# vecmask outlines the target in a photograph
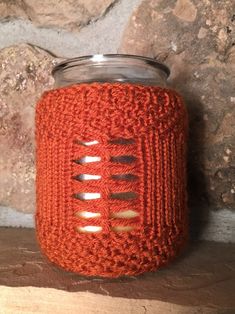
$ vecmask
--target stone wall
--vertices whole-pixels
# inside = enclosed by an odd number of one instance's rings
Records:
[[[0,170],[1,174],[0,185],[0,225],[33,227],[33,214],[35,210],[34,182],[35,178],[34,155],[34,112],[35,104],[42,91],[53,87],[53,80],[50,73],[53,66],[59,61],[65,58],[89,54],[106,53],[123,53],[138,54],[155,58],[167,64],[171,70],[169,86],[175,88],[183,95],[187,105],[190,119],[189,155],[188,169],[189,201],[193,234],[201,238],[219,241],[233,241],[235,237],[235,162],[234,154],[235,134],[235,2],[231,0],[218,1],[198,0],[74,0],[52,1],[32,0],[0,0]]]

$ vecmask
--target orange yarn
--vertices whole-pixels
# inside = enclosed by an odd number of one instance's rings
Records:
[[[185,245],[188,235],[188,217],[186,201],[186,150],[187,116],[182,99],[175,91],[154,86],[146,86],[128,83],[89,83],[70,86],[49,91],[45,93],[36,106],[36,161],[37,173],[36,182],[37,200],[36,223],[37,235],[42,250],[51,261],[70,271],[91,276],[117,277],[123,275],[135,275],[148,271],[153,271],[167,263],[179,253]],[[132,218],[115,218],[111,215],[124,210],[134,210],[138,215]],[[103,229],[96,233],[81,232],[76,228],[88,225],[99,226]],[[101,198],[92,200],[82,200],[77,197],[79,193],[100,193]],[[102,159],[96,162],[80,163],[79,160],[85,156],[98,156]],[[80,181],[79,174],[100,175],[101,179]],[[99,217],[87,218],[76,215],[81,211],[100,213]],[[130,226],[134,229],[130,231],[116,231],[116,226]],[[88,146],[82,145],[82,142],[98,141],[98,143]],[[122,198],[122,193],[126,193],[126,200]],[[119,176],[124,174],[129,176]]]

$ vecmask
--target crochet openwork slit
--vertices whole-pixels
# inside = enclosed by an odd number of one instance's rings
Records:
[[[87,225],[82,227],[77,226],[77,232],[98,232],[102,231],[102,226],[97,226],[89,225],[89,221],[93,218],[98,218],[102,219],[102,214],[99,212],[79,211],[74,214],[79,218],[87,219]],[[126,210],[118,212],[110,212],[109,219],[120,219],[120,224],[122,219],[129,219],[134,218],[138,216],[138,212],[131,210]],[[131,200],[137,198],[138,194],[132,191],[127,191],[129,192],[111,193],[108,195],[112,199],[127,200]],[[73,194],[73,197],[77,199],[86,201],[89,200],[95,200],[101,198],[101,193],[85,193],[81,192],[79,193]],[[112,180],[120,180],[125,181],[128,189],[128,181],[130,181],[139,178],[132,173],[128,174],[122,173],[120,174],[109,175]],[[84,174],[82,173],[72,177],[74,179],[80,181],[98,180],[102,180],[102,175]],[[134,156],[110,156],[110,162],[119,162],[124,164],[127,163],[134,162],[135,158]],[[133,139],[118,138],[116,139],[112,139],[108,141],[109,144],[118,145],[129,145],[134,143]],[[74,161],[79,164],[83,164],[91,162],[100,162],[101,158],[98,156],[86,156]],[[133,226],[123,226],[119,226],[111,227],[111,230],[115,232],[125,232],[133,230]],[[78,140],[74,142],[83,146],[90,146],[95,145],[100,143],[97,140],[86,142]],[[94,207],[90,203],[86,207]],[[123,171],[125,172],[125,167],[123,167]]]
[[[135,275],[148,271],[153,271],[171,261],[185,246],[188,236],[188,217],[186,201],[186,156],[187,116],[182,99],[175,91],[154,86],[145,86],[127,83],[91,83],[70,86],[49,91],[45,93],[36,106],[36,166],[37,170],[36,183],[37,200],[36,223],[37,237],[43,252],[52,262],[70,271],[91,276],[117,277],[123,275]]]

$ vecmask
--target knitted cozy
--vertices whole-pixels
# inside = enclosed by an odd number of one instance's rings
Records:
[[[153,271],[167,263],[179,253],[185,245],[188,235],[188,217],[186,201],[186,156],[187,115],[182,99],[175,91],[164,88],[127,83],[86,83],[55,89],[44,93],[36,108],[36,165],[37,171],[36,184],[37,200],[36,223],[37,237],[43,252],[52,262],[70,271],[92,276],[117,277],[123,275],[135,275],[148,271]]]

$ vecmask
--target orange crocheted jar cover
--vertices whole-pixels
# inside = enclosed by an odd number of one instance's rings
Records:
[[[37,237],[43,252],[52,262],[67,270],[91,276],[117,277],[123,275],[135,275],[148,271],[153,271],[172,260],[184,247],[188,236],[188,215],[186,201],[186,155],[187,115],[182,99],[175,91],[154,86],[146,86],[128,83],[87,83],[60,88],[45,92],[36,109],[36,166],[37,170],[36,183],[37,200],[36,223]],[[123,218],[117,214],[130,210],[135,216]],[[85,226],[96,226],[99,230],[95,232],[83,231]],[[83,199],[84,193],[96,193],[94,199]],[[88,162],[83,162],[85,156],[96,157]],[[89,174],[91,179],[83,180],[81,174]],[[84,212],[90,212],[90,218],[78,214]]]

